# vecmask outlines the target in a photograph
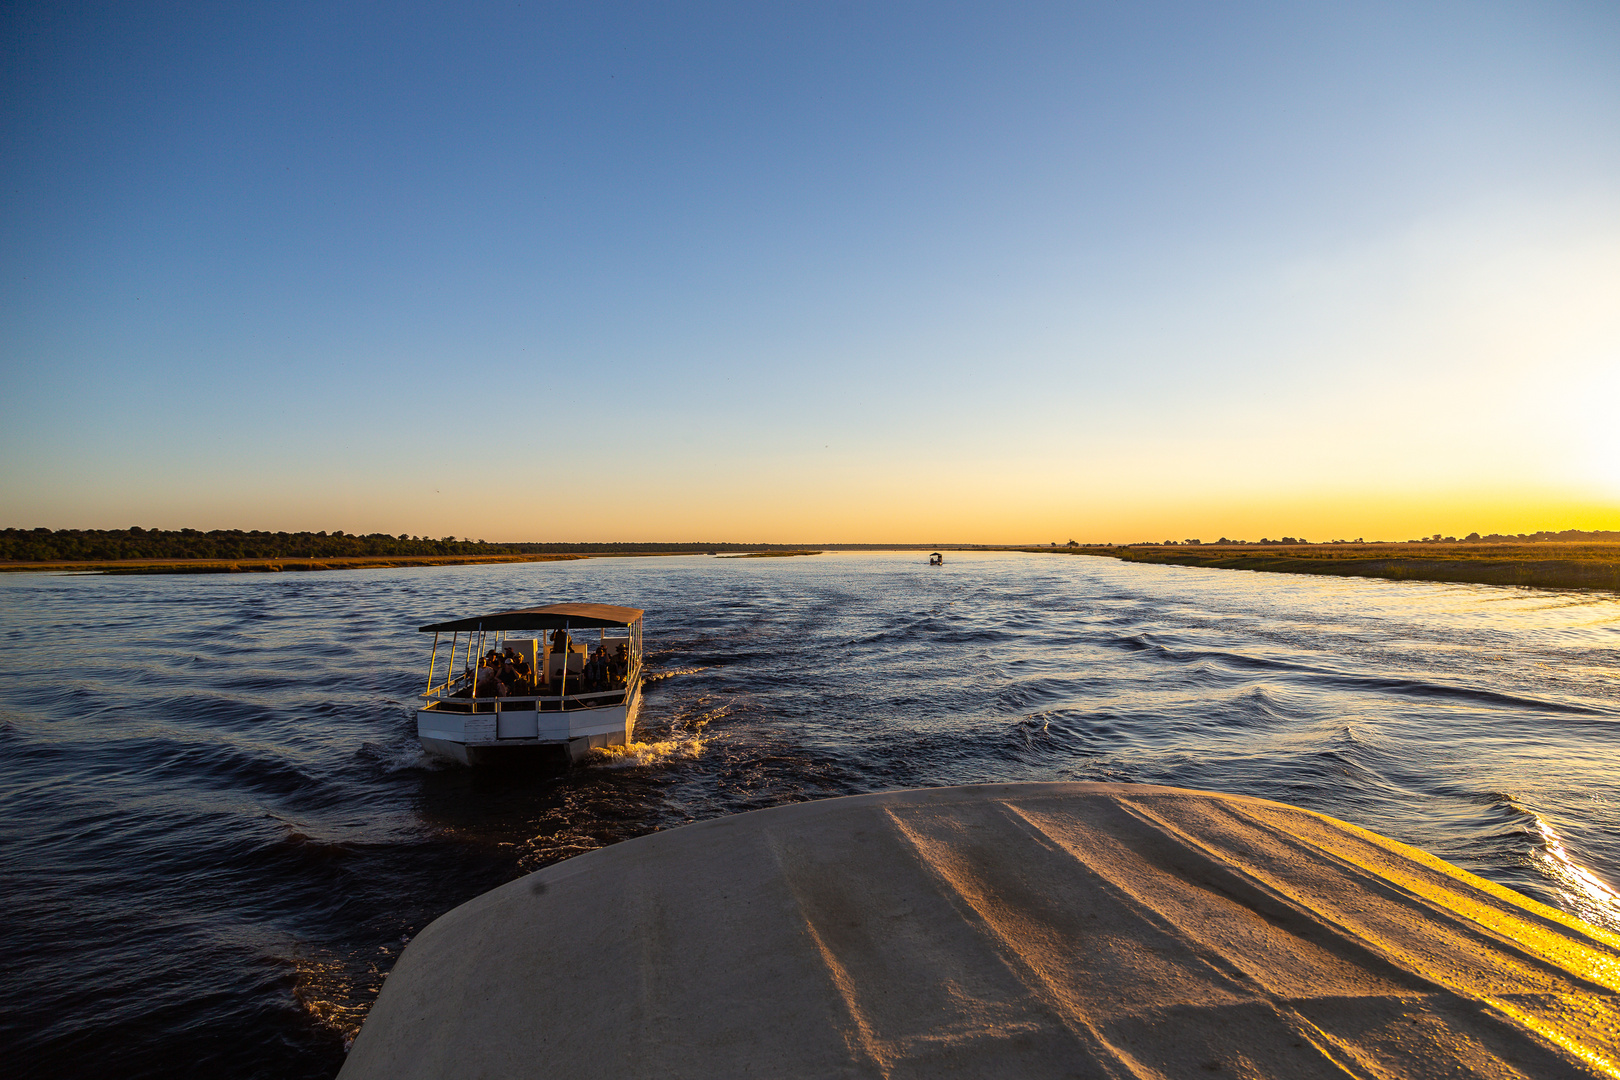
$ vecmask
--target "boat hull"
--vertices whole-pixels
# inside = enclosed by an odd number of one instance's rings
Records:
[[[417,711],[417,735],[425,752],[436,758],[467,766],[532,760],[568,764],[581,760],[590,750],[632,742],[641,700],[640,685],[635,685],[618,705],[555,711],[519,707],[487,712],[459,712],[443,710],[440,701]]]

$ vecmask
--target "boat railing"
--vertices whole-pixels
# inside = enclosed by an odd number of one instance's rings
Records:
[[[420,695],[429,702],[425,708],[448,712],[499,712],[507,710],[550,712],[605,707],[624,703],[635,689],[640,677],[639,663],[622,681],[622,685],[603,691],[560,694],[537,694],[513,696],[460,696],[459,691],[470,683],[472,672],[465,672]]]

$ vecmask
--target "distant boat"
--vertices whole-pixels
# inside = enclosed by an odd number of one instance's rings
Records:
[[[557,604],[446,621],[419,628],[435,634],[424,704],[417,712],[418,737],[427,754],[461,764],[477,765],[549,756],[562,765],[580,760],[590,749],[631,743],[641,700],[643,610],[599,604]],[[441,679],[436,654],[445,632],[452,633],[448,666]],[[489,666],[490,653],[514,658],[511,669]],[[461,667],[457,666],[458,648],[463,648]],[[596,632],[576,639],[576,631]]]
[[[935,565],[933,566],[943,565],[943,555],[938,552],[930,554],[929,565]]]

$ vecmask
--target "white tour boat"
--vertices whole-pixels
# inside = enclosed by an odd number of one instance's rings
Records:
[[[417,712],[417,731],[424,750],[435,756],[471,766],[540,756],[553,757],[565,764],[581,759],[590,749],[631,743],[641,700],[643,610],[599,604],[557,604],[440,622],[419,628],[435,635],[424,705]],[[436,657],[444,633],[452,633],[448,666],[441,679]]]

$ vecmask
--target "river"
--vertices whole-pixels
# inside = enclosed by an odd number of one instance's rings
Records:
[[[1151,566],[1086,556],[952,553],[941,568],[912,552],[753,559],[698,556],[318,573],[134,577],[0,575],[0,957],[0,1029],[14,1075],[330,1077],[404,942],[440,913],[519,874],[605,844],[700,819],[793,801],[913,786],[1057,779],[1151,782],[1269,797],[1315,809],[1422,847],[1473,872],[1617,930],[1620,923],[1620,596]],[[637,745],[558,776],[501,775],[432,764],[414,742],[413,699],[424,687],[429,639],[415,627],[440,618],[584,599],[645,608],[650,677]]]

